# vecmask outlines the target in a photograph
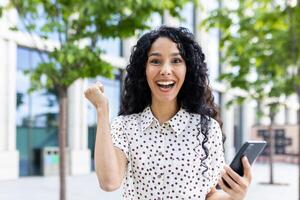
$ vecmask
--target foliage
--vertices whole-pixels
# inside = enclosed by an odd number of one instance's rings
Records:
[[[161,14],[167,9],[172,16],[179,16],[180,11],[188,0],[92,0],[85,1],[83,0],[10,0],[8,5],[4,7],[0,4],[0,17],[4,9],[14,8],[17,12],[20,20],[25,31],[44,39],[53,39],[59,41],[53,51],[49,52],[47,59],[43,58],[42,53],[40,53],[42,61],[34,70],[26,72],[31,76],[31,90],[35,90],[45,88],[58,94],[60,107],[59,114],[60,181],[60,200],[66,200],[65,183],[65,154],[67,121],[67,89],[74,81],[80,78],[100,76],[112,77],[112,68],[110,64],[102,60],[100,56],[103,50],[99,45],[99,41],[106,38],[122,38],[135,35],[137,30],[143,30],[147,28],[146,22],[154,12]],[[47,119],[51,121],[55,116],[47,116]],[[18,30],[19,26],[15,27],[9,27],[13,30]]]
[[[219,80],[224,80],[228,82],[231,87],[240,89],[248,94],[247,98],[255,99],[260,102],[266,98],[278,99],[282,96],[288,96],[295,92],[300,85],[300,20],[300,5],[290,5],[283,1],[261,0],[262,1],[248,0],[235,0],[236,4],[230,3],[231,8],[224,3],[223,7],[214,10],[207,19],[203,23],[208,29],[213,28],[218,28],[222,31],[220,43],[222,51],[222,59],[224,70]]]
[[[23,27],[26,31],[45,39],[57,39],[59,43],[53,52],[49,52],[48,59],[41,62],[34,71],[28,72],[31,76],[32,84],[32,90],[39,89],[45,87],[48,89],[65,89],[79,78],[101,76],[112,77],[112,69],[111,65],[100,58],[100,55],[103,51],[99,45],[99,41],[103,39],[120,37],[121,38],[132,36],[139,30],[143,30],[149,28],[145,23],[150,17],[153,12],[162,14],[164,10],[169,10],[172,15],[179,16],[179,11],[188,0],[168,0],[164,1],[156,0],[126,0],[122,1],[116,0],[91,0],[87,1],[77,0],[12,0],[4,9],[14,8],[16,9]],[[11,29],[16,30],[21,27],[11,27]]]

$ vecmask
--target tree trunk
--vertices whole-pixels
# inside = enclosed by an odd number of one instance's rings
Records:
[[[270,171],[269,178],[270,176],[269,184],[274,184],[273,171],[273,162],[274,148],[275,144],[274,146],[274,135],[273,131],[274,132],[273,128],[274,120],[274,114],[272,113],[271,112],[269,116],[270,118],[270,122],[271,120],[269,127],[269,152],[270,150],[269,155],[269,166],[270,170],[269,173]]]
[[[60,89],[59,94],[59,159],[60,157],[59,166],[59,175],[60,191],[60,195],[59,193],[60,200],[66,200],[66,169],[65,161],[66,145],[66,138],[67,118],[67,89]]]

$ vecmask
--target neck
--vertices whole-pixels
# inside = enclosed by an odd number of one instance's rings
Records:
[[[153,114],[158,121],[159,121],[160,125],[169,120],[178,112],[179,108],[179,107],[177,104],[177,102],[171,103],[169,103],[153,102],[150,107]]]

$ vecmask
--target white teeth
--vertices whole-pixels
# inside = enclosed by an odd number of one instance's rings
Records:
[[[161,81],[156,82],[161,85],[168,85],[176,83],[173,81],[165,81],[163,82]]]

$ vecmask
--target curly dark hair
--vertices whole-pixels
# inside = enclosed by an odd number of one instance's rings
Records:
[[[154,41],[160,37],[164,37],[168,38],[177,44],[178,49],[182,57],[185,61],[187,69],[185,79],[177,97],[177,102],[180,107],[191,113],[200,114],[201,118],[197,125],[199,133],[198,132],[197,139],[201,132],[204,137],[203,141],[199,142],[204,150],[205,156],[200,160],[204,161],[208,156],[208,150],[205,143],[208,141],[208,129],[210,118],[217,120],[221,126],[222,126],[217,105],[214,102],[214,98],[212,94],[212,90],[209,85],[208,70],[205,60],[205,56],[200,46],[195,40],[194,36],[188,29],[181,27],[178,28],[165,26],[161,26],[160,28],[150,31],[142,36],[132,50],[129,63],[126,68],[127,74],[125,78],[124,87],[122,93],[121,109],[120,110],[119,115],[127,115],[142,112],[146,107],[151,105],[151,92],[147,82],[146,73],[146,64],[148,60],[148,53]],[[207,171],[207,166],[202,162],[205,166]]]

